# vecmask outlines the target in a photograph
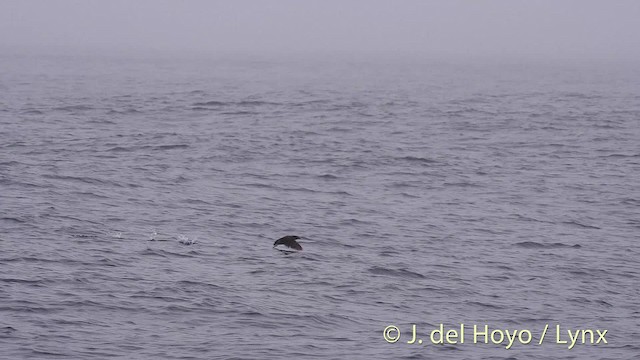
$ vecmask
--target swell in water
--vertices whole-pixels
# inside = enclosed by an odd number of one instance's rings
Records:
[[[517,359],[632,358],[640,352],[637,340],[638,229],[639,118],[637,71],[622,67],[578,66],[566,74],[561,65],[501,66],[480,63],[473,67],[442,64],[318,64],[236,63],[165,60],[158,62],[0,57],[1,87],[11,89],[0,98],[0,228],[0,347],[5,358],[80,358],[193,359],[234,358],[285,359],[311,357],[360,359],[387,358]],[[405,343],[387,344],[381,336],[385,325],[396,324],[404,329],[415,323],[426,328],[440,323],[540,330],[547,324],[610,330],[608,346],[518,346],[509,351],[493,344],[413,347]],[[306,236],[301,254],[285,255],[271,249],[274,239],[291,234]]]

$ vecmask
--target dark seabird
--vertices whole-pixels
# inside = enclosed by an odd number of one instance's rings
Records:
[[[285,236],[275,241],[274,246],[275,247],[279,245],[283,245],[289,248],[300,251],[303,250],[301,246],[296,240],[301,238],[301,237],[293,235],[288,235],[290,236]]]

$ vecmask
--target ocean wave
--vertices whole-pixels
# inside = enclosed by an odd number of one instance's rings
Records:
[[[580,228],[593,229],[602,229],[599,227],[594,225],[590,225],[584,224],[580,222],[573,220],[575,221],[566,221],[561,223],[563,224],[572,225]]]
[[[210,100],[212,101],[200,102],[196,102],[191,105],[197,107],[214,107],[235,106],[246,107],[265,106],[282,105],[281,103],[266,101],[253,100],[231,101],[226,101]]]
[[[526,241],[524,242],[520,242],[513,245],[524,248],[533,249],[545,249],[566,248],[581,248],[582,246],[578,244],[571,245],[562,243],[542,243],[530,241]]]
[[[78,105],[72,105],[57,107],[53,108],[53,110],[58,111],[72,112],[79,111],[87,111],[92,110],[95,108],[93,106],[84,104],[80,104]]]
[[[427,277],[419,273],[415,272],[405,269],[393,269],[385,268],[377,266],[374,266],[366,270],[369,272],[376,275],[383,275],[396,277],[407,278],[416,278],[423,279]]]
[[[189,148],[189,144],[169,144],[165,145],[145,145],[123,146],[116,146],[108,149],[105,151],[112,152],[131,152],[144,150],[161,151],[179,149],[184,149]]]
[[[396,160],[412,162],[427,164],[433,164],[438,163],[440,162],[433,159],[425,157],[413,156],[402,156],[404,157],[399,157],[393,158]]]

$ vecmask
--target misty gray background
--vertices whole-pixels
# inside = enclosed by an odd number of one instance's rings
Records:
[[[300,1],[0,1],[0,358],[17,359],[352,359],[640,359],[640,243],[640,132],[639,1]],[[418,325],[422,339],[441,322],[453,327],[489,324],[492,328],[532,330],[535,343],[546,323],[552,329],[543,345],[517,345],[507,352],[502,345],[422,346],[406,344],[411,323]],[[567,329],[608,329],[608,345],[578,345],[573,351],[553,342],[556,323]],[[290,234],[305,235],[302,252],[287,256],[271,248],[275,239]],[[384,342],[382,331],[389,323],[402,327],[404,336],[396,345]]]
[[[393,54],[414,54],[430,56],[484,56],[540,58],[640,59],[640,2],[631,0],[623,1],[520,1],[516,0],[480,1],[236,1],[42,1],[0,1],[0,45],[25,48],[91,51],[109,49],[123,51],[178,51],[184,53],[221,54],[314,54],[333,53],[356,54],[378,53]]]

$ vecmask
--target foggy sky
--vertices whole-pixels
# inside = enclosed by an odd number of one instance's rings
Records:
[[[0,0],[0,49],[15,47],[31,49],[65,48],[83,50],[100,49],[219,54],[261,54],[350,53],[416,54],[436,56],[506,56],[548,58],[593,58],[640,59],[640,0],[593,1],[589,0],[444,0],[438,1],[420,0],[261,0],[257,1],[151,0],[36,0],[30,1]]]

